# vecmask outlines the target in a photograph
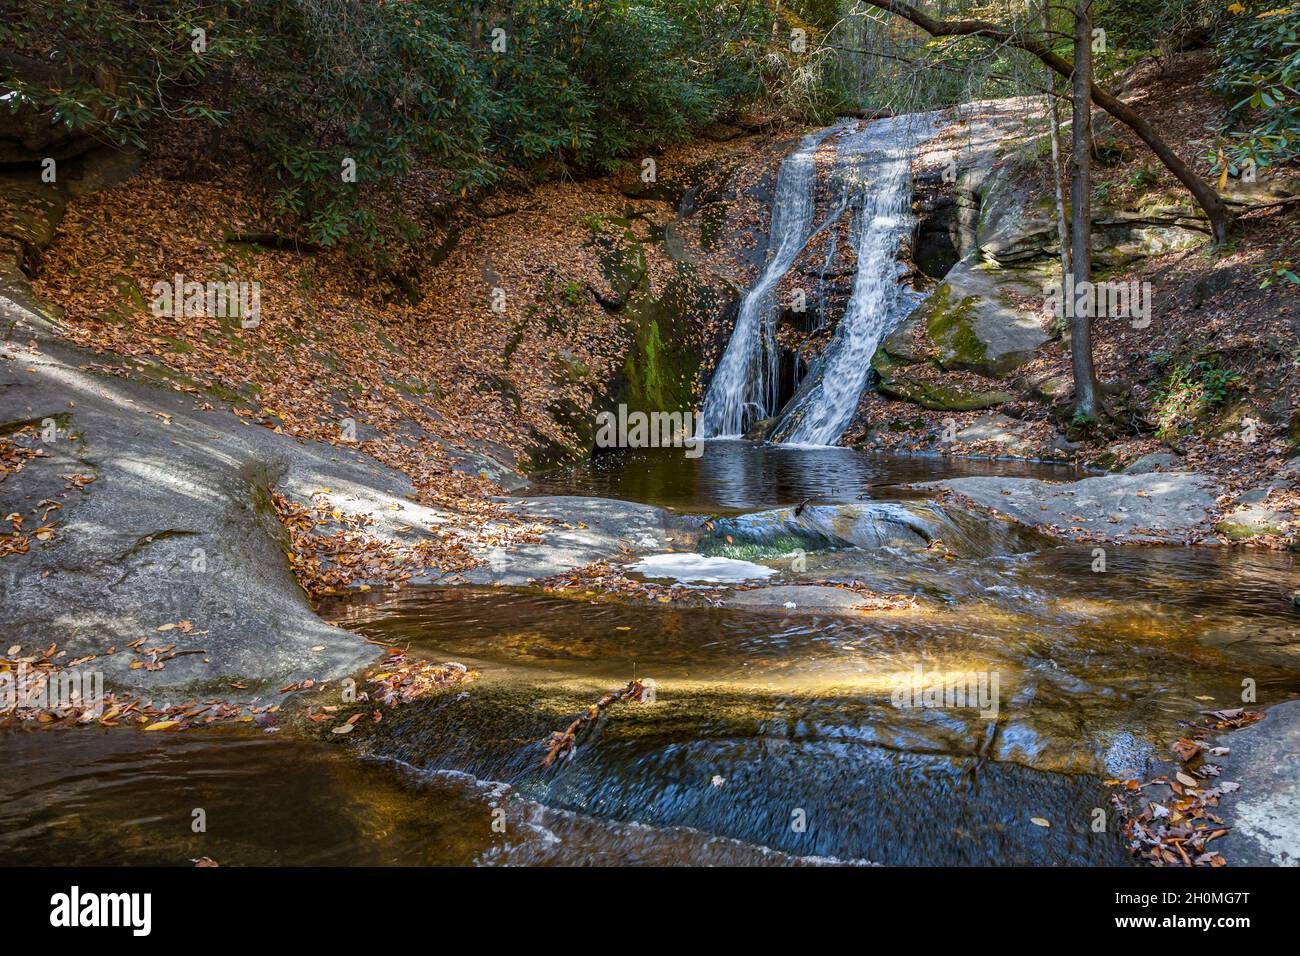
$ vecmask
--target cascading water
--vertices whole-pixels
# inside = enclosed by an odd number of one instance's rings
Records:
[[[774,289],[803,249],[813,222],[816,163],[815,154],[820,143],[839,128],[834,126],[806,136],[780,166],[776,181],[767,260],[758,278],[741,301],[733,333],[710,383],[700,416],[703,437],[741,437],[752,423],[771,416],[777,409],[777,351],[775,339]]]
[[[851,422],[870,372],[870,361],[881,340],[914,303],[914,297],[899,281],[898,251],[900,240],[910,221],[910,159],[920,130],[928,126],[926,114],[915,114],[875,121],[861,130],[841,136],[837,143],[837,166],[851,188],[861,197],[853,228],[857,267],[850,301],[832,339],[786,407],[770,434],[771,440],[794,444],[829,445],[837,441]]]

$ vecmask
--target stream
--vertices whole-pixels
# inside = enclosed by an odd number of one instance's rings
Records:
[[[1300,691],[1296,617],[1284,596],[1300,584],[1300,566],[1293,555],[1211,548],[1110,547],[1106,573],[1093,573],[1091,547],[981,529],[968,518],[948,525],[943,550],[896,545],[810,550],[798,572],[777,543],[752,559],[778,571],[768,583],[851,581],[917,599],[913,607],[845,614],[794,607],[761,610],[620,602],[520,588],[424,588],[364,594],[322,607],[327,617],[377,640],[434,661],[457,660],[482,673],[468,686],[399,708],[354,741],[309,739],[248,728],[161,734],[92,730],[0,730],[0,859],[21,864],[180,864],[204,855],[224,864],[654,864],[1117,865],[1128,859],[1115,832],[1092,832],[1093,809],[1108,807],[1105,779],[1148,773],[1180,733],[1178,722],[1208,708],[1239,706],[1243,678],[1254,680],[1265,703]],[[1069,470],[1020,463],[919,458],[721,442],[693,462],[669,451],[602,456],[582,470],[546,479],[544,492],[618,496],[743,523],[746,512],[802,501],[898,501],[924,516],[932,505],[897,491],[897,483],[972,473],[1074,478]],[[997,716],[969,707],[897,707],[891,697],[898,677],[916,669],[997,675]],[[615,704],[572,757],[543,769],[546,737],[633,676],[657,682],[656,702]],[[195,807],[206,810],[207,833],[190,831]]]

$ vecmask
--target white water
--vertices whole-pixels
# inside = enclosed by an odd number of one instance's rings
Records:
[[[860,209],[852,224],[857,266],[850,301],[830,343],[782,414],[772,433],[773,440],[802,445],[833,445],[852,421],[869,375],[871,359],[882,339],[890,332],[910,303],[898,279],[897,255],[901,238],[910,224],[911,156],[920,131],[928,127],[928,115],[915,114],[872,122],[862,130],[842,136],[837,143],[837,165],[848,178],[849,188],[861,191]]]
[[[708,388],[701,414],[702,437],[741,437],[752,424],[770,416],[776,411],[778,354],[775,339],[774,289],[803,249],[812,226],[816,172],[815,154],[819,143],[837,129],[831,127],[808,135],[780,166],[776,182],[766,263],[759,277],[742,299],[733,332]]]

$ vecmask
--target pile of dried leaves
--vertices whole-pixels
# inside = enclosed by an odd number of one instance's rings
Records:
[[[744,585],[733,588],[713,588],[693,587],[678,583],[664,584],[635,580],[610,561],[602,560],[571,571],[536,580],[535,584],[548,592],[567,597],[593,598],[604,596],[611,596],[627,599],[661,603],[684,602],[696,604],[718,604],[728,590],[745,589]]]
[[[323,704],[319,695],[307,702],[302,714],[311,722],[320,724],[335,721],[330,733],[342,735],[351,733],[362,719],[368,716],[373,724],[381,722],[384,716],[379,708],[369,709],[372,703],[394,708],[426,697],[434,693],[475,680],[480,674],[454,661],[438,664],[408,657],[401,649],[389,649],[386,657],[373,669],[365,673],[364,680],[371,690],[361,690],[345,705]],[[328,685],[309,679],[281,688],[282,693],[313,689],[322,693]],[[348,714],[340,719],[341,713]]]
[[[290,549],[287,555],[291,568],[306,591],[313,596],[329,594],[360,580],[400,585],[416,575],[428,572],[441,573],[463,570],[479,563],[469,552],[460,538],[440,529],[409,543],[380,538],[366,531],[374,519],[364,514],[344,514],[333,508],[323,495],[313,495],[311,508],[300,504],[273,490],[272,498],[276,512],[289,535]]]
[[[16,554],[25,554],[29,549],[33,538],[42,541],[54,540],[55,534],[55,526],[47,523],[30,530],[24,529],[24,516],[18,512],[12,512],[3,519],[9,522],[12,528],[10,533],[0,535],[0,557]]]
[[[451,686],[471,681],[478,677],[478,673],[456,662],[436,664],[421,660],[410,659],[401,651],[393,650],[379,665],[377,670],[367,676],[367,683],[374,685],[374,697],[377,702],[393,707],[413,701]]]
[[[23,654],[21,645],[12,645],[0,659],[0,669],[6,693],[0,699],[0,721],[32,721],[45,724],[116,726],[135,725],[147,731],[178,730],[224,722],[250,722],[278,712],[279,705],[256,706],[217,700],[196,700],[160,707],[131,695],[108,690],[97,696],[84,694],[91,686],[102,687],[102,682],[82,679],[88,672],[72,671],[101,658],[128,652],[135,656],[130,669],[161,670],[167,662],[182,654],[205,653],[201,650],[179,651],[174,644],[147,647],[143,637],[120,650],[109,648],[103,655],[88,655],[69,660],[55,643],[42,651]],[[191,622],[183,621],[163,628],[189,632]]]
[[[1110,798],[1124,820],[1122,832],[1132,854],[1153,866],[1198,866],[1221,867],[1227,864],[1222,854],[1210,848],[1210,843],[1227,835],[1230,829],[1216,812],[1221,797],[1240,788],[1235,782],[1212,783],[1222,771],[1206,758],[1226,756],[1228,747],[1207,746],[1206,738],[1210,733],[1242,727],[1264,718],[1263,712],[1235,709],[1204,712],[1210,719],[1203,723],[1181,722],[1190,732],[1171,748],[1182,767],[1170,776],[1159,776],[1148,782],[1108,780],[1106,785],[1123,788]]]
[[[35,440],[36,430],[34,426],[25,426],[7,435],[0,435],[0,481],[21,471],[28,461],[45,453],[38,448],[30,447],[30,442]],[[12,439],[13,435],[25,436],[29,443],[16,442]]]
[[[24,528],[25,518],[20,512],[12,512],[3,519],[11,524],[12,532],[0,535],[0,557],[28,552],[33,540],[47,542],[55,540],[57,523],[49,520],[51,515],[63,509],[63,501],[47,498],[38,502],[34,511],[40,511],[39,524],[29,530]],[[43,450],[0,437],[0,481],[20,471],[32,458],[47,457]],[[65,498],[72,490],[82,490],[97,480],[94,474],[73,473],[61,475],[67,485],[58,493],[58,498]],[[17,431],[34,441],[34,429],[27,427]]]

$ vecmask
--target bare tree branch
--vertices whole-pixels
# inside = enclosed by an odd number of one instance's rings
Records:
[[[1164,165],[1193,195],[1210,220],[1216,242],[1224,243],[1232,218],[1230,211],[1216,190],[1175,153],[1135,109],[1094,81],[1090,85],[1090,99],[1127,126],[1148,145]],[[1073,65],[1054,52],[1040,37],[1027,33],[1021,33],[993,22],[977,19],[937,20],[904,0],[862,0],[867,4],[905,19],[935,37],[980,37],[1022,50],[1036,57],[1056,73],[1067,78],[1072,77]]]

